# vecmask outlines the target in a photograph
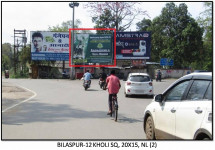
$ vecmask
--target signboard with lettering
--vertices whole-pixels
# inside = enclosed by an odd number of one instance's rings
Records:
[[[165,58],[161,58],[160,61],[160,65],[163,66],[173,66],[174,64],[174,60],[172,59]]]
[[[112,45],[112,35],[108,34],[75,34],[74,45],[74,55],[73,60],[75,64],[79,64],[98,63],[106,63],[104,64],[112,63],[113,54]]]
[[[149,32],[116,32],[116,59],[150,59],[151,41],[151,33]]]
[[[31,59],[34,60],[44,60],[57,61],[55,60],[61,61],[63,60],[68,61],[69,59],[69,33],[67,32],[57,32],[35,31],[31,31]]]

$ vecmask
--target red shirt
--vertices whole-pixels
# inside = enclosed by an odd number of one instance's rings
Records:
[[[109,94],[117,94],[119,92],[120,86],[120,81],[118,77],[114,75],[109,75],[111,76],[107,77],[106,81]]]

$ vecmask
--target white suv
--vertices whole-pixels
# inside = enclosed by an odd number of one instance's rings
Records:
[[[207,139],[212,140],[212,78],[212,72],[208,73],[193,73],[185,76],[179,79],[175,82],[161,94],[155,96],[153,101],[147,106],[144,114],[144,118],[143,125],[147,140],[148,139],[191,139],[198,140]]]

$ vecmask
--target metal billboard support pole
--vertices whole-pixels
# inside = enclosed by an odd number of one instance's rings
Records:
[[[76,2],[72,2],[70,3],[69,4],[69,5],[72,9],[73,7],[73,15],[72,24],[72,28],[74,28],[74,20],[75,6],[78,7],[79,5],[80,4]],[[72,41],[71,39],[72,43],[71,57],[71,61],[72,65],[74,65],[73,61],[74,53],[74,30],[72,30]],[[71,67],[71,75],[70,79],[74,80],[75,78],[75,67]]]

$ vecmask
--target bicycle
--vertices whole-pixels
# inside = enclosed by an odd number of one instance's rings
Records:
[[[117,121],[118,115],[118,107],[117,96],[118,95],[114,94],[112,96],[112,106],[111,110],[112,108],[111,112],[114,112],[115,120],[116,121]],[[112,118],[112,113],[110,115]]]

